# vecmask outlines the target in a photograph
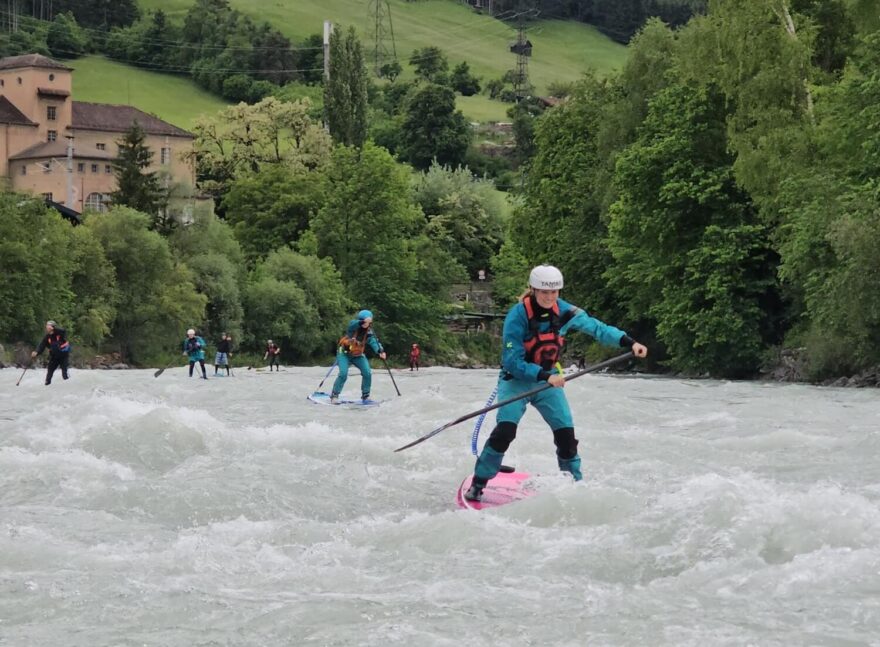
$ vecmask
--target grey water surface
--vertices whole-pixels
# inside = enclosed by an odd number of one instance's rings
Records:
[[[391,450],[482,404],[494,386],[495,372],[435,368],[395,373],[403,396],[397,398],[386,373],[375,371],[373,396],[388,401],[370,411],[315,405],[306,400],[327,369],[290,367],[278,374],[237,369],[235,378],[197,380],[174,368],[155,380],[152,371],[72,371],[72,380],[44,387],[42,372],[29,372],[17,389],[18,370],[0,370],[0,646],[449,645],[880,645],[880,392],[786,385],[590,375],[568,384],[587,480],[577,485],[557,472],[551,434],[535,411],[528,412],[506,461],[535,475],[536,496],[501,509],[476,513],[455,509],[455,489],[472,468],[469,421],[403,453]],[[359,376],[353,370],[348,391],[358,394]]]

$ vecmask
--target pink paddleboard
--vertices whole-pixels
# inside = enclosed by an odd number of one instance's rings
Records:
[[[456,502],[459,508],[478,510],[502,506],[535,495],[536,491],[526,486],[525,482],[530,478],[530,474],[517,472],[507,473],[502,472],[488,482],[483,491],[482,500],[478,502],[470,501],[464,498],[464,495],[470,487],[473,475],[468,476],[462,483],[456,495]]]

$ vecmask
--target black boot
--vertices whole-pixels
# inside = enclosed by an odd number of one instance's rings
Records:
[[[487,482],[474,478],[470,487],[464,495],[464,498],[469,501],[480,502],[482,497],[483,490]]]

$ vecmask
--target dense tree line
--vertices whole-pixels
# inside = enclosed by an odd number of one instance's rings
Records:
[[[0,55],[6,56],[36,52],[60,58],[74,58],[86,52],[101,52],[114,59],[152,70],[189,75],[201,86],[232,101],[256,102],[291,82],[315,83],[320,81],[323,56],[320,34],[312,36],[296,45],[266,22],[257,22],[230,6],[228,0],[194,0],[181,25],[171,22],[162,9],[142,15],[133,0],[21,0],[10,5],[16,10],[0,14]]]
[[[167,226],[170,207],[156,200],[155,178],[148,169],[149,155],[136,124],[120,141],[125,152],[115,164],[119,187],[108,213],[86,213],[83,226],[73,227],[38,199],[11,193],[0,194],[0,272],[15,277],[0,288],[0,340],[29,340],[49,317],[64,322],[78,347],[120,351],[128,362],[151,363],[176,350],[182,331],[194,325],[209,340],[230,332],[243,350],[258,351],[267,337],[280,342],[289,361],[329,356],[346,320],[359,308],[368,307],[375,313],[385,347],[402,354],[417,340],[435,357],[451,354],[456,345],[442,327],[451,285],[488,266],[504,235],[503,209],[490,183],[473,177],[467,170],[434,165],[421,174],[397,162],[387,150],[368,142],[359,147],[336,143],[309,115],[308,101],[282,102],[269,97],[256,104],[233,106],[197,124],[194,157],[205,187],[216,193],[220,216],[199,212],[191,223],[176,217],[176,226]]]
[[[45,21],[52,21],[56,16],[68,13],[82,26],[92,28],[102,28],[123,27],[132,24],[140,15],[136,0],[10,0],[4,4],[3,17],[0,21],[9,31],[13,31],[29,18]]]
[[[128,27],[113,30],[100,49],[113,58],[151,69],[190,74],[197,83],[210,91],[234,101],[254,102],[277,91],[279,87],[292,81],[315,82],[321,78],[322,56],[320,36],[314,36],[296,45],[266,22],[257,22],[229,5],[228,0],[195,0],[185,17],[182,25],[171,23],[160,9]]]
[[[613,39],[625,43],[644,26],[649,18],[658,18],[671,26],[676,27],[683,25],[693,16],[705,12],[708,0],[495,0],[494,5],[495,14],[507,19],[512,15],[537,16],[541,18],[560,19],[571,19],[591,24]]]
[[[655,338],[669,367],[690,372],[737,376],[753,374],[780,347],[802,348],[814,377],[857,371],[880,362],[880,291],[875,280],[880,247],[880,199],[876,190],[880,84],[880,34],[872,24],[856,21],[850,3],[747,0],[735,3],[712,0],[707,12],[677,31],[653,20],[632,41],[629,60],[619,76],[603,80],[591,77],[579,84],[568,102],[539,118],[522,208],[515,213],[510,239],[495,263],[517,265],[517,253],[529,261],[557,261],[562,266],[575,301],[591,304],[599,315],[624,321],[643,338]]]
[[[192,225],[166,229],[158,217],[118,205],[110,215],[88,215],[85,227],[69,228],[35,201],[5,196],[0,209],[15,215],[0,221],[0,270],[17,276],[0,290],[0,338],[20,339],[50,315],[68,317],[76,339],[92,345],[116,344],[132,357],[141,358],[137,332],[148,325],[150,347],[173,343],[177,330],[198,320],[209,333],[227,329],[253,348],[267,335],[284,340],[294,359],[327,352],[347,311],[369,305],[385,325],[382,339],[393,350],[415,339],[445,347],[440,321],[451,284],[489,268],[500,308],[517,297],[530,264],[554,262],[566,273],[566,296],[651,342],[661,363],[676,370],[727,376],[751,376],[781,348],[799,348],[815,378],[861,370],[880,363],[880,293],[876,280],[880,259],[880,161],[880,26],[859,0],[745,0],[735,3],[712,0],[706,11],[678,29],[651,19],[631,42],[629,59],[620,73],[603,79],[592,75],[559,93],[568,100],[543,114],[522,101],[513,112],[519,161],[525,170],[518,206],[508,224],[487,182],[460,165],[470,162],[468,127],[455,109],[452,77],[444,59],[428,48],[410,61],[417,78],[370,87],[357,37],[342,30],[334,38],[344,88],[324,88],[325,109],[334,114],[329,135],[318,122],[311,101],[270,99],[231,107],[197,125],[194,156],[201,188],[215,196],[219,217],[202,216]],[[45,250],[29,255],[38,240],[64,258],[48,264]],[[23,231],[24,217],[43,223],[32,231]],[[158,258],[156,267],[139,268],[146,258]],[[300,334],[302,321],[317,328]],[[132,165],[144,156],[132,149]]]

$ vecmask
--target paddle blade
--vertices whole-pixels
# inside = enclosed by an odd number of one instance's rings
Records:
[[[154,374],[154,378],[158,378],[160,375],[164,373],[165,369],[166,368],[159,368]]]

